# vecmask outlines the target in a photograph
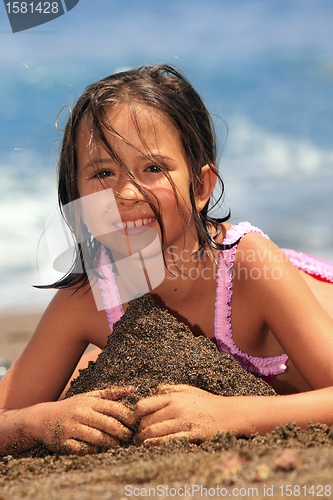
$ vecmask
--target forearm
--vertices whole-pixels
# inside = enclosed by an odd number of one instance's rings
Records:
[[[231,407],[229,407],[232,417],[230,430],[237,435],[259,432],[263,434],[269,432],[277,426],[291,422],[295,422],[300,428],[306,428],[309,422],[319,422],[330,426],[333,425],[333,387],[329,387],[322,389],[304,393],[282,396],[272,396],[266,397],[255,396],[230,398]],[[222,415],[226,413],[221,411],[221,426],[225,428],[225,423]]]

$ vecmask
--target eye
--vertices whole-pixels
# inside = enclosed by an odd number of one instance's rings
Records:
[[[106,179],[114,176],[114,173],[112,171],[108,170],[100,170],[100,171],[94,174],[93,177],[93,178],[102,179]]]
[[[159,165],[156,164],[152,165],[148,165],[150,166],[146,167],[145,172],[152,173],[159,173],[163,171],[165,169]]]

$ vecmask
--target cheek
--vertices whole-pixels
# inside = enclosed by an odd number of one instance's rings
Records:
[[[176,188],[176,194],[171,187],[161,187],[154,189],[154,196],[150,197],[153,204],[156,205],[156,200],[158,204],[161,211],[162,216],[167,217],[168,215],[173,217],[175,213],[180,214],[188,216],[188,214],[192,212],[190,197],[189,192],[179,191]]]
[[[85,196],[87,193],[87,189],[86,182],[83,182],[87,179],[83,179],[79,176],[78,175],[77,184],[77,189],[80,197]]]
[[[80,213],[82,219],[89,230],[96,238],[100,235],[106,234],[115,231],[115,224],[121,224],[121,219],[115,198],[114,198],[112,190],[104,190],[98,191],[86,196],[81,197],[79,201]]]

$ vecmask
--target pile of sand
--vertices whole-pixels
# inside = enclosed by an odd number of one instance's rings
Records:
[[[80,374],[72,383],[65,397],[114,386],[133,385],[137,388],[135,394],[128,397],[125,403],[133,405],[141,398],[150,396],[156,393],[159,384],[185,384],[197,387],[217,395],[229,396],[244,395],[275,395],[275,391],[262,380],[246,372],[231,356],[219,352],[211,341],[203,337],[195,337],[187,326],[177,321],[175,317],[156,305],[149,294],[130,302],[124,316],[114,325],[113,332],[108,338],[107,344],[95,362],[90,362],[88,368],[81,370]]]

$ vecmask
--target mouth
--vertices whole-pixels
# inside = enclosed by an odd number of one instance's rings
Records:
[[[115,223],[115,227],[119,228],[120,229],[125,229],[137,227],[147,226],[156,221],[156,218],[151,217],[153,218],[148,218],[133,220],[124,221],[120,223]]]

